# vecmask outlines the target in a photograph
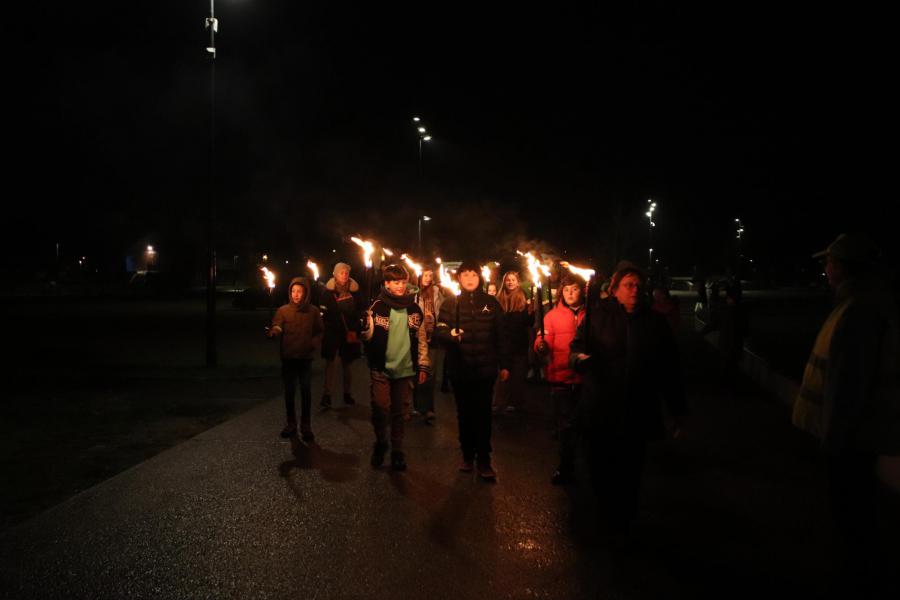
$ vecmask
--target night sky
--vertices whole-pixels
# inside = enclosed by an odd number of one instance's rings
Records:
[[[407,249],[414,248],[418,214],[435,217],[425,228],[426,245],[447,255],[489,257],[526,241],[609,263],[618,229],[618,255],[642,259],[647,246],[646,198],[657,201],[656,255],[681,272],[698,263],[719,270],[735,251],[733,219],[740,216],[747,230],[743,251],[763,265],[801,265],[842,231],[867,230],[887,247],[892,190],[878,184],[890,161],[879,153],[891,137],[880,115],[891,101],[886,22],[877,15],[825,12],[821,5],[787,9],[781,4],[647,4],[639,8],[574,8],[447,4],[424,9],[420,4],[220,0],[216,91],[217,245],[222,256],[263,251],[321,256],[355,232]],[[57,241],[71,254],[89,253],[102,263],[120,267],[121,255],[153,242],[186,261],[202,265],[208,192],[210,68],[203,22],[210,5],[200,2],[36,5],[13,17],[6,60],[9,143],[3,266],[51,257]],[[420,115],[435,139],[425,146],[420,166],[412,115]]]

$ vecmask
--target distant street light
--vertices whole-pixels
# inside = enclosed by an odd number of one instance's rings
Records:
[[[422,221],[431,221],[431,217],[423,215],[419,217],[418,222],[418,254],[420,258],[422,255],[423,244],[422,243]]]
[[[648,198],[647,202],[649,206],[647,212],[644,214],[647,216],[649,224],[648,235],[649,258],[648,265],[648,272],[652,274],[653,266],[653,260],[652,256],[653,250],[652,246],[653,232],[653,228],[657,225],[653,220],[653,214],[656,210],[657,204]]]
[[[740,280],[742,261],[742,244],[744,229],[742,222],[740,218],[734,218],[736,233],[737,255],[736,260],[735,275],[738,280]]]
[[[209,40],[206,50],[210,56],[210,135],[209,158],[209,191],[207,217],[207,249],[208,253],[207,276],[206,347],[206,367],[217,367],[216,320],[216,289],[217,283],[215,237],[215,80],[215,67],[216,51],[215,38],[218,28],[218,21],[214,13],[214,0],[210,0],[210,14],[205,20],[205,26],[209,33]]]

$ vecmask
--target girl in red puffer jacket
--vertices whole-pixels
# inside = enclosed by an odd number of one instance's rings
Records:
[[[585,282],[581,279],[568,274],[560,282],[559,288],[561,292],[557,306],[544,317],[544,339],[538,336],[535,341],[535,350],[539,355],[550,358],[546,370],[546,377],[551,386],[551,397],[556,422],[557,434],[560,441],[560,466],[550,479],[556,486],[574,482],[574,470],[576,443],[575,417],[580,392],[581,376],[573,371],[569,366],[570,344],[575,336],[577,328],[584,318],[585,312],[583,299]]]

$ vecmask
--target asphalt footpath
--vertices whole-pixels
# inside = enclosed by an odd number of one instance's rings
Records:
[[[609,539],[598,534],[593,509],[594,491],[582,472],[578,485],[557,488],[548,482],[558,459],[545,385],[530,382],[523,411],[494,417],[496,484],[459,472],[453,395],[438,392],[436,422],[432,427],[413,417],[406,425],[407,472],[397,473],[369,466],[373,435],[369,420],[368,375],[362,360],[354,363],[353,406],[344,406],[338,394],[331,410],[314,409],[315,443],[280,439],[284,404],[279,396],[162,453],[5,532],[0,538],[0,598],[137,598],[429,598],[735,598],[768,596],[821,597],[827,593],[833,543],[824,496],[824,470],[814,442],[791,427],[787,407],[748,381],[723,378],[716,355],[696,334],[685,331],[680,339],[684,376],[693,414],[679,437],[654,444],[648,456],[638,521],[630,538]],[[313,379],[315,406],[322,391],[321,375]]]

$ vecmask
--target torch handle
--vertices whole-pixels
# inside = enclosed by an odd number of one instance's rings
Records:
[[[455,328],[457,332],[459,332],[460,308],[461,294],[456,296],[455,319]]]
[[[585,333],[585,354],[590,354],[590,326],[591,304],[591,294],[590,296],[591,282],[594,280],[592,275],[588,280],[585,292],[585,315],[584,319]]]

